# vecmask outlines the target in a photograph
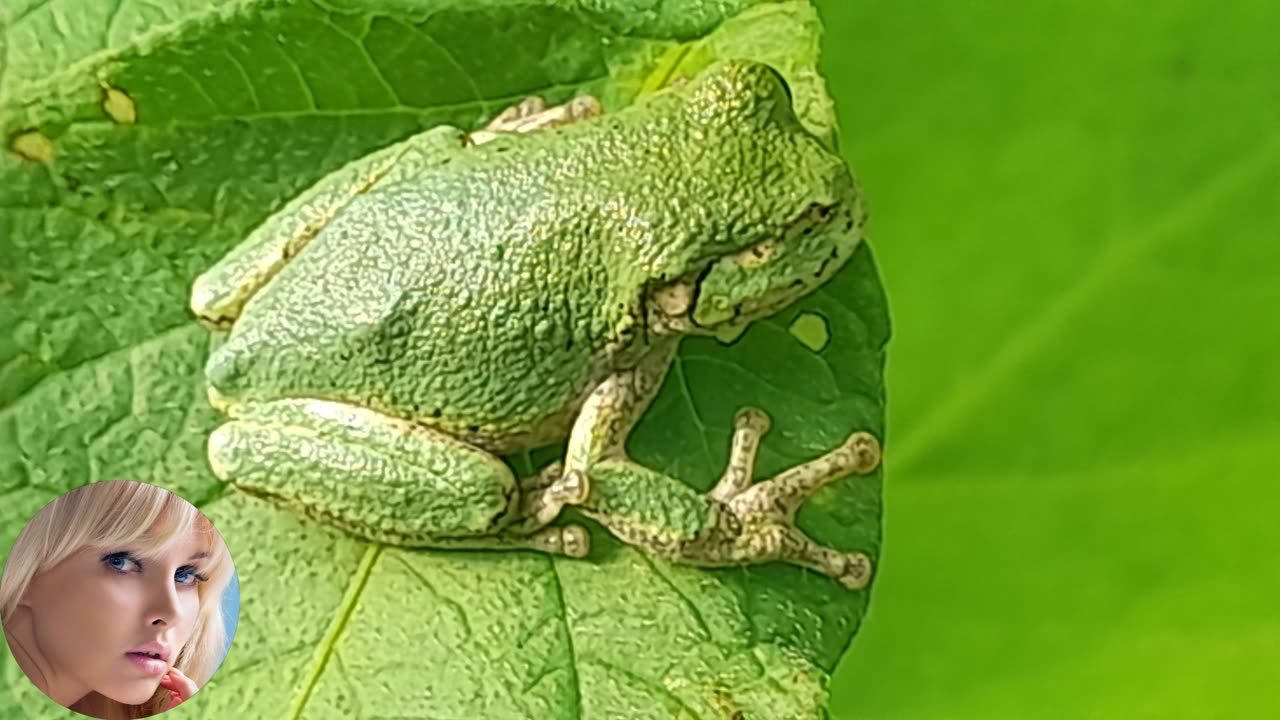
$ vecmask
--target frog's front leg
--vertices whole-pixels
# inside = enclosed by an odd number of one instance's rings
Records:
[[[864,587],[871,577],[871,562],[863,552],[842,552],[816,543],[794,526],[795,511],[815,490],[832,481],[850,474],[869,474],[880,464],[880,449],[874,435],[855,431],[841,447],[809,462],[791,468],[754,485],[751,479],[760,438],[769,424],[763,412],[747,408],[737,416],[731,456],[724,475],[709,493],[699,494],[680,481],[623,458],[608,458],[593,465],[590,471],[591,495],[579,510],[598,521],[619,538],[653,554],[680,562],[705,566],[718,566],[783,561],[809,568],[834,578],[850,590]]]
[[[248,237],[194,281],[190,305],[197,318],[205,325],[217,329],[228,327],[237,319],[246,302],[358,195],[368,192],[378,185],[404,179],[443,162],[466,145],[466,134],[456,128],[442,125],[355,160],[322,178],[253,230]]]
[[[265,497],[294,510],[367,539],[400,546],[451,548],[526,548],[582,558],[588,551],[588,536],[581,526],[545,527],[565,504],[581,502],[585,488],[561,477],[557,465],[537,476],[519,482],[501,459],[443,433],[358,406],[325,400],[288,399],[229,406],[230,420],[211,433],[208,447],[210,464],[218,477],[249,493]]]
[[[585,400],[576,418],[568,439],[564,463],[564,476],[566,481],[589,488],[591,469],[596,463],[609,458],[625,457],[625,442],[631,430],[647,408],[658,391],[678,349],[678,339],[666,338],[661,340],[633,367],[615,372],[598,385]]]

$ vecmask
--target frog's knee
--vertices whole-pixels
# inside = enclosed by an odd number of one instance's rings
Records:
[[[211,397],[216,396],[230,403],[242,399],[256,389],[261,389],[277,382],[281,374],[291,371],[297,364],[295,355],[270,346],[263,342],[261,334],[251,331],[240,333],[234,332],[224,343],[211,352],[205,364],[204,373],[206,381],[211,390]]]
[[[228,422],[215,429],[209,436],[207,442],[207,457],[211,468],[215,476],[221,480],[226,481],[234,475],[236,470],[236,460],[239,455],[239,431],[235,422]]]

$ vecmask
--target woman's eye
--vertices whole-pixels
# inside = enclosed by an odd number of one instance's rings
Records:
[[[175,579],[179,584],[188,585],[194,585],[200,582],[204,582],[208,579],[199,574],[194,567],[184,567],[178,569],[175,573]]]
[[[115,553],[105,557],[104,562],[113,569],[121,573],[127,573],[131,571],[132,566],[136,566],[140,569],[140,564],[126,553]]]

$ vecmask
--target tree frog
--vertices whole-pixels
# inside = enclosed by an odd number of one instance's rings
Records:
[[[881,454],[875,437],[859,431],[836,451],[753,484],[754,453],[768,420],[758,409],[739,412],[727,472],[712,491],[702,495],[677,479],[636,464],[625,453],[626,436],[654,397],[684,335],[732,335],[821,285],[847,261],[861,240],[865,214],[860,188],[848,167],[799,123],[783,76],[757,61],[725,60],[614,113],[587,95],[550,109],[535,97],[509,109],[476,133],[440,126],[358,159],[326,176],[269,218],[194,283],[190,307],[205,325],[231,331],[206,362],[210,403],[230,418],[208,438],[208,458],[216,475],[233,485],[368,539],[404,546],[530,548],[577,557],[587,555],[589,537],[582,526],[550,524],[570,504],[626,542],[669,559],[710,566],[781,560],[812,568],[854,589],[866,585],[871,569],[866,555],[820,546],[794,527],[794,510],[812,491],[832,479],[874,470]],[[518,478],[498,456],[568,439],[565,457],[533,477]]]

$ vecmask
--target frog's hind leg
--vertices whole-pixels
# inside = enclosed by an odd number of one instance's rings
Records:
[[[238,318],[245,303],[295,256],[337,215],[358,195],[369,192],[378,184],[397,180],[442,162],[466,143],[465,134],[456,128],[444,126],[429,130],[355,160],[323,177],[254,229],[245,239],[194,281],[189,305],[201,324],[217,329],[227,328]]]
[[[543,100],[537,96],[530,96],[523,101],[502,111],[482,129],[470,134],[470,142],[476,145],[491,141],[503,133],[523,133],[566,125],[600,115],[602,111],[601,103],[594,97],[589,95],[578,95],[566,103],[548,108]]]
[[[215,430],[209,438],[209,461],[216,475],[237,488],[366,539],[399,546],[450,548],[522,548],[580,557],[589,551],[587,533],[578,525],[548,527],[563,505],[579,498],[581,489],[564,480],[557,465],[530,479],[518,480],[501,459],[444,433],[354,405],[324,400],[289,399],[230,406],[231,420]]]
[[[871,574],[871,561],[861,552],[842,552],[816,543],[794,526],[795,511],[813,492],[832,481],[850,474],[869,474],[880,464],[880,448],[874,436],[864,432],[854,432],[842,446],[818,458],[786,470],[769,479],[753,484],[752,478],[759,441],[769,426],[765,414],[752,408],[737,414],[730,460],[724,474],[712,490],[701,496],[681,481],[622,458],[605,459],[589,470],[592,494],[580,510],[600,522],[621,539],[657,555],[688,564],[715,566],[781,561],[817,570],[853,590],[866,586]]]

